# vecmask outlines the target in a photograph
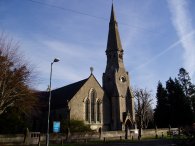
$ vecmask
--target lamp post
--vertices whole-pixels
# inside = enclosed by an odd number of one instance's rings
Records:
[[[51,62],[51,66],[50,77],[49,92],[49,96],[48,107],[48,118],[47,131],[46,144],[46,146],[49,146],[49,130],[50,116],[50,109],[51,95],[51,86],[52,72],[52,67],[53,63],[61,61],[60,60],[56,58],[52,61],[54,62]]]

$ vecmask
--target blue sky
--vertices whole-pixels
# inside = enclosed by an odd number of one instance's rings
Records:
[[[46,90],[49,83],[50,64],[56,56],[61,61],[53,65],[53,71],[52,88],[57,88],[87,78],[90,74],[90,66],[94,66],[94,75],[102,85],[102,74],[105,70],[106,64],[106,57],[105,52],[107,43],[108,29],[112,0],[0,0],[0,31],[5,33],[16,41],[20,41],[20,50],[29,62],[34,65],[37,73],[38,81],[34,87],[39,90]],[[195,81],[195,8],[195,0],[114,0],[115,11],[119,27],[119,31],[124,51],[124,61],[126,69],[129,73],[132,88],[146,88],[152,91],[153,96],[155,96],[157,84],[159,80],[164,83],[171,77],[176,77],[180,67],[184,67],[190,74],[193,82]],[[46,4],[36,3],[39,2]]]

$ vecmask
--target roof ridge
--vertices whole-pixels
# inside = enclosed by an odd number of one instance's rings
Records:
[[[70,84],[68,84],[64,86],[57,88],[53,89],[52,91],[56,90],[69,86],[80,83],[81,82],[85,82],[89,79],[87,78],[84,79],[76,82],[74,82]]]

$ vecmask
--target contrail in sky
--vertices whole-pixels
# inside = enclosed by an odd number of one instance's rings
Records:
[[[136,68],[133,70],[136,70],[141,68],[149,64],[163,55],[170,50],[176,47],[176,46],[181,45],[184,50],[183,57],[184,64],[183,62],[183,64],[187,71],[189,72],[191,76],[195,75],[195,30],[192,25],[191,18],[190,14],[188,10],[188,1],[182,0],[167,0],[168,5],[171,13],[171,19],[174,27],[179,38],[179,40],[170,45],[168,48],[158,54],[147,61]]]
[[[195,32],[195,30],[193,30],[193,31],[188,34],[187,34],[183,36],[181,37],[183,38],[179,38],[181,39],[177,41],[172,44],[167,48],[158,54],[147,61],[139,66],[133,70],[133,71],[141,68],[149,64],[157,59],[163,55],[170,50],[171,50],[180,44],[181,44],[189,39],[194,36]]]
[[[191,16],[189,10],[189,1],[185,0],[167,0],[168,5],[172,16],[172,22],[174,26],[176,31],[179,38],[181,38],[187,34],[191,33],[189,32],[194,32],[195,29],[193,28]],[[191,75],[192,77],[195,73],[195,34],[191,35],[186,39],[182,40],[181,44],[184,50],[183,59],[184,62],[184,66]]]

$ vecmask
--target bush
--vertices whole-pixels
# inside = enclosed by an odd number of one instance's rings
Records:
[[[61,132],[63,133],[67,133],[69,128],[70,132],[87,132],[92,131],[89,126],[90,125],[85,125],[83,121],[75,120],[69,120],[71,121],[67,120],[63,120],[62,122],[61,120]]]
[[[25,115],[21,113],[18,113],[17,109],[13,108],[9,108],[8,110],[7,108],[7,111],[0,115],[0,134],[14,134],[23,133],[27,127],[30,128],[31,128],[31,127],[30,123]]]

